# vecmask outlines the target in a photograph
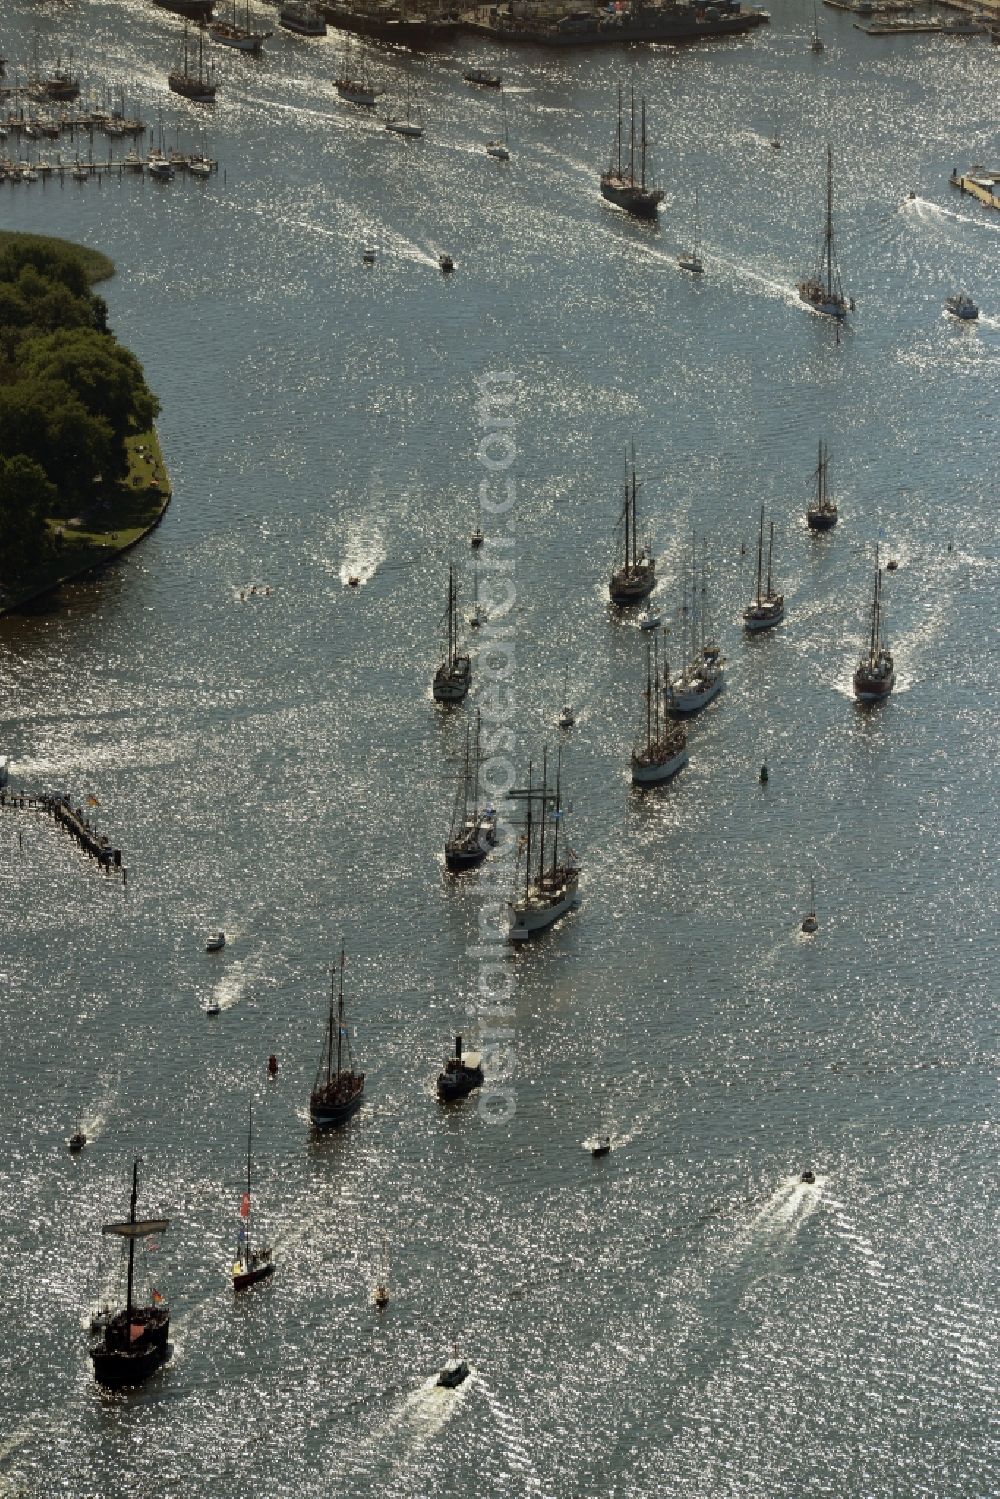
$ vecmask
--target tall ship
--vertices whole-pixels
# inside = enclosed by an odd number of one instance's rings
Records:
[[[579,8],[554,20],[525,18],[519,13],[510,17],[502,12],[494,23],[461,27],[508,42],[557,47],[623,45],[645,42],[684,42],[704,40],[748,32],[770,20],[766,10],[742,5],[739,0],[721,0],[718,4],[701,7],[672,0],[632,0],[631,4],[619,10]]]
[[[668,781],[688,763],[686,729],[672,721],[668,714],[669,667],[665,658],[662,679],[660,674],[658,640],[654,638],[652,653],[647,642],[646,719],[646,735],[635,744],[631,757],[631,780],[635,786],[650,786]]]
[[[435,672],[432,688],[434,700],[442,702],[454,702],[463,700],[470,689],[472,674],[471,655],[459,649],[458,628],[458,595],[453,566],[449,566],[448,592],[446,610],[446,626],[447,640],[445,657]]]
[[[799,283],[797,287],[799,297],[817,312],[842,320],[847,316],[849,304],[844,295],[834,249],[832,148],[827,146],[827,188],[822,251],[815,275]]]
[[[248,1131],[246,1188],[240,1203],[236,1253],[232,1267],[233,1291],[240,1291],[268,1278],[274,1273],[275,1266],[271,1247],[265,1242],[257,1243],[252,1230],[251,1173],[252,1147],[252,1105],[249,1112]]]
[[[867,650],[860,658],[853,677],[853,688],[856,699],[866,703],[880,701],[891,693],[895,678],[893,657],[882,637],[883,616],[882,611],[882,573],[876,550],[876,571],[872,603],[869,640]]]
[[[348,102],[372,108],[382,91],[374,87],[367,73],[362,55],[361,65],[355,70],[353,66],[350,33],[345,36],[343,63],[340,74],[335,81],[335,87],[339,97]]]
[[[622,90],[619,85],[618,96],[617,146],[616,157],[601,176],[600,185],[602,197],[638,217],[655,218],[664,194],[661,189],[646,184],[646,167],[647,145],[645,99],[641,99],[641,118],[639,148],[639,173],[636,177],[636,128],[634,87],[631,94],[628,164],[626,168],[623,158]]]
[[[219,44],[255,55],[260,55],[264,42],[273,35],[272,30],[258,30],[251,26],[249,10],[249,0],[245,0],[242,16],[238,13],[238,0],[233,0],[229,19],[216,19],[209,22],[208,29],[210,37]]]
[[[806,511],[807,526],[812,530],[821,532],[831,530],[838,522],[838,509],[830,494],[828,475],[829,458],[826,443],[820,439],[817,466],[815,473],[815,498]]]
[[[704,575],[699,597],[696,546],[693,539],[692,549],[691,600],[689,614],[689,638],[686,644],[688,659],[679,676],[666,682],[665,693],[667,708],[671,714],[686,716],[697,714],[718,696],[724,685],[725,660],[716,644],[706,640],[707,587]]]
[[[467,730],[464,771],[455,806],[450,832],[445,844],[445,860],[447,869],[455,874],[472,868],[483,862],[497,841],[497,816],[493,806],[480,806],[479,772],[481,761],[481,714],[477,711],[475,743],[473,748],[471,732]]]
[[[559,834],[563,812],[561,798],[561,755],[560,751],[555,788],[550,787],[547,777],[547,753],[543,753],[542,786],[534,785],[530,763],[527,788],[514,789],[509,793],[510,799],[524,802],[525,818],[521,849],[524,859],[524,886],[520,889],[520,869],[515,870],[515,890],[508,906],[509,916],[508,939],[514,942],[524,941],[551,926],[578,904],[579,865],[571,850],[562,863],[559,858]],[[547,840],[550,857],[546,857]]]
[[[185,21],[183,45],[182,66],[168,73],[168,85],[172,91],[194,102],[203,103],[214,103],[217,91],[213,64],[205,66],[203,54],[204,32],[199,26],[197,56],[197,71],[195,71],[192,54],[189,44],[188,25]]]
[[[326,22],[315,6],[304,0],[288,0],[279,8],[279,23],[283,28],[296,34],[308,37],[324,37],[327,31]]]
[[[757,561],[755,597],[743,612],[743,626],[749,633],[758,633],[768,630],[782,621],[784,617],[784,596],[774,590],[772,572],[773,556],[774,524],[772,519],[770,526],[767,556],[766,585],[764,581],[763,564],[764,510],[763,505],[761,509]]]
[[[148,1303],[138,1300],[135,1291],[135,1256],[137,1243],[164,1232],[170,1225],[166,1218],[140,1219],[137,1215],[139,1159],[133,1162],[132,1184],[128,1219],[123,1221],[104,1224],[102,1234],[123,1239],[128,1247],[126,1303],[124,1307],[113,1311],[104,1324],[102,1340],[90,1352],[96,1381],[110,1390],[139,1385],[169,1358],[169,1307],[157,1289],[150,1290]]]
[[[637,513],[637,482],[635,461],[633,452],[630,474],[627,466],[622,509],[619,519],[622,549],[617,558],[609,583],[611,601],[622,606],[641,601],[650,593],[655,585],[655,560],[646,545],[640,546],[638,540]]]
[[[364,1095],[365,1073],[354,1072],[349,1037],[344,1026],[344,987],[345,949],[342,943],[339,968],[339,985],[335,1007],[333,974],[331,980],[328,1022],[320,1063],[309,1103],[311,1124],[318,1129],[335,1128],[347,1122],[360,1108]]]

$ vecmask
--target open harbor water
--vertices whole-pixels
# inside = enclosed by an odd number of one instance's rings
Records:
[[[12,1495],[680,1496],[984,1496],[996,1493],[997,533],[1000,218],[948,188],[949,170],[996,157],[996,51],[981,40],[871,40],[823,9],[824,55],[809,54],[812,9],[776,0],[773,25],[733,44],[557,54],[466,44],[421,56],[367,49],[393,104],[414,80],[428,135],[409,144],[333,96],[340,46],[276,33],[259,63],[216,50],[224,78],[217,108],[201,112],[166,93],[182,22],[132,0],[51,7],[10,0],[0,36],[8,60],[69,51],[89,84],[119,86],[224,168],[208,182],[0,185],[0,224],[98,245],[115,259],[110,321],[157,391],[174,500],[159,531],[99,580],[64,589],[61,608],[0,621],[0,737],[18,787],[88,793],[130,870],[126,894],[34,813],[0,814],[4,1306],[0,1491]],[[512,963],[514,1118],[502,1125],[436,1104],[433,1081],[456,1028],[475,1036],[477,882],[445,879],[441,851],[472,706],[444,713],[430,701],[448,560],[461,564],[468,608],[483,429],[477,382],[508,371],[516,383],[512,728],[518,772],[555,742],[564,666],[580,719],[563,744],[568,834],[585,868],[581,910]],[[707,539],[712,623],[729,659],[726,693],[690,730],[690,765],[669,789],[640,798],[628,786],[628,747],[642,719],[643,645],[635,626],[608,612],[606,582],[626,442],[633,438],[672,640],[692,529]],[[108,1267],[98,1225],[123,1213],[132,1155],[144,1157],[143,1206],[174,1219],[151,1263],[172,1304],[173,1362],[127,1400],[95,1388],[81,1320]],[[366,1107],[344,1133],[311,1142],[306,1114],[335,952],[345,936],[351,1041],[368,1077]],[[620,79],[648,97],[652,166],[668,196],[658,229],[628,221],[599,199]],[[235,1303],[227,1284],[250,1099],[255,1109],[257,1202],[273,1231],[279,1272]],[[827,138],[834,144],[840,264],[858,310],[841,337],[793,292],[815,260]],[[876,712],[850,698],[878,539],[900,566],[884,583],[897,690]],[[766,639],[742,639],[759,504],[773,516],[787,622]],[[827,438],[840,525],[812,538],[803,520],[818,437]],[[498,166],[481,149],[499,127],[498,99],[460,82],[470,63],[504,67],[513,161]],[[690,237],[698,186],[706,273],[695,282],[673,262]],[[432,1387],[454,1341],[476,1371],[457,1393]],[[983,309],[973,329],[945,317],[943,297],[966,286]],[[394,1301],[379,1318],[369,1300],[385,1235]],[[797,932],[814,875],[821,928],[811,941]],[[605,1120],[615,1149],[600,1162],[583,1145]],[[64,1147],[78,1115],[92,1142],[77,1160]],[[219,958],[202,951],[216,926],[228,935]],[[486,560],[503,522],[484,516]]]

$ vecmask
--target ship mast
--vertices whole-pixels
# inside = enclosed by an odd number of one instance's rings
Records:
[[[343,1028],[343,1013],[344,1003],[343,980],[345,961],[345,949],[342,942],[340,961],[340,973],[338,1003],[337,1056],[337,1081],[341,1076]]]
[[[826,290],[828,300],[832,298],[833,290],[833,209],[832,186],[832,148],[828,144],[827,179],[826,232]]]
[[[561,818],[561,760],[562,750],[561,745],[558,751],[557,764],[556,803],[554,821],[552,862],[552,875],[555,876],[557,865],[559,826]],[[543,818],[545,806],[543,801]]]
[[[545,834],[547,803],[547,746],[543,751],[543,776],[541,800],[540,805],[541,809],[539,839],[539,881],[543,877],[544,870],[545,850]]]
[[[762,561],[764,519],[764,509],[762,504],[761,510],[757,562],[757,572],[756,601],[758,608],[761,603]]]
[[[622,144],[622,88],[619,83],[618,92],[618,110],[617,133],[617,175],[619,180],[621,180],[622,172],[622,156],[621,152]]]
[[[634,569],[638,565],[637,548],[637,532],[636,509],[637,485],[634,446],[633,443],[631,485],[631,498],[632,548],[631,565]]]
[[[647,140],[646,131],[645,100],[643,96],[641,103],[641,187],[645,191],[646,181],[645,177],[646,167],[646,160]]]
[[[772,590],[772,563],[773,549],[774,525],[773,520],[770,523],[768,559],[767,578],[767,599],[769,600],[773,597]]]
[[[126,1311],[127,1326],[131,1325],[133,1305],[133,1289],[135,1237],[133,1232],[129,1234]],[[133,1162],[133,1176],[128,1223],[134,1229],[136,1221],[137,1191],[137,1175],[138,1159]]]
[[[247,1162],[247,1213],[245,1231],[246,1262],[249,1268],[251,1257],[251,1214],[250,1209],[251,1187],[251,1159],[252,1137],[252,1102],[249,1111]]]
[[[634,82],[631,89],[630,137],[630,162],[629,181],[631,186],[635,186],[634,168],[635,148],[635,124],[634,101]]]

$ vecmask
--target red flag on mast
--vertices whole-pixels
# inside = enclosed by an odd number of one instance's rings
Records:
[[[242,1198],[240,1208],[240,1215],[243,1219],[249,1217],[250,1211],[250,1198],[249,1193],[244,1192]]]

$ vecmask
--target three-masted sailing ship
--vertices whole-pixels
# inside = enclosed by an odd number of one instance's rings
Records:
[[[133,1164],[133,1171],[129,1215],[125,1221],[104,1224],[102,1234],[124,1239],[128,1246],[126,1305],[114,1311],[104,1326],[102,1341],[90,1350],[96,1380],[105,1387],[115,1389],[138,1385],[170,1357],[170,1349],[167,1340],[169,1328],[169,1308],[159,1291],[152,1289],[148,1303],[137,1302],[135,1291],[135,1251],[137,1242],[165,1231],[169,1226],[169,1219],[139,1219],[136,1214],[138,1191],[138,1162],[137,1158]]]
[[[631,92],[631,102],[628,163],[626,168],[623,158],[622,90],[619,85],[618,98],[617,146],[616,156],[600,178],[600,190],[604,198],[637,217],[655,218],[664,196],[663,189],[646,184],[646,166],[647,144],[645,98],[641,99],[641,119],[639,149],[639,173],[636,177],[636,125],[634,87]]]
[[[631,778],[634,785],[645,786],[663,783],[673,777],[688,763],[687,736],[684,728],[670,719],[667,709],[669,685],[669,667],[665,658],[662,679],[659,667],[659,642],[654,638],[652,652],[647,641],[646,708],[646,730],[644,738],[637,741],[631,755]]]
[[[800,282],[797,287],[800,298],[818,312],[839,319],[846,318],[849,305],[844,295],[834,250],[832,148],[827,146],[827,186],[823,244],[820,262],[815,275]]]
[[[353,1116],[361,1105],[364,1095],[365,1073],[354,1071],[349,1038],[344,1026],[344,985],[345,949],[342,944],[339,968],[339,986],[335,1008],[333,973],[331,979],[328,1024],[318,1071],[309,1102],[310,1120],[316,1129],[325,1129],[340,1126]]]
[[[454,873],[465,871],[481,864],[497,841],[497,816],[493,806],[480,806],[479,772],[481,761],[481,716],[477,710],[475,741],[473,746],[471,731],[467,731],[463,777],[456,800],[449,836],[445,844],[445,860],[447,869]]]
[[[723,690],[724,682],[725,660],[716,642],[706,640],[707,596],[707,582],[703,575],[699,601],[696,546],[693,538],[692,548],[691,598],[689,616],[688,660],[678,677],[666,680],[665,697],[669,712],[676,715],[691,716],[701,711]]]
[[[250,1107],[248,1129],[246,1189],[240,1203],[236,1253],[232,1266],[232,1280],[234,1292],[243,1290],[271,1276],[275,1269],[271,1247],[267,1243],[254,1244],[252,1230],[251,1179],[252,1126],[252,1106]]]
[[[856,698],[862,702],[877,702],[891,694],[895,678],[893,657],[882,637],[882,573],[876,550],[876,571],[873,594],[868,649],[860,658],[853,677],[853,688]]]
[[[195,73],[188,38],[188,26],[185,20],[183,44],[182,66],[168,73],[168,87],[174,92],[194,102],[203,103],[214,103],[217,91],[213,63],[205,66],[203,57],[204,43],[204,29],[200,26],[198,33],[197,68]]]
[[[453,567],[449,566],[449,577],[446,615],[447,623],[447,645],[445,658],[436,670],[433,681],[433,695],[435,700],[442,702],[463,701],[471,685],[472,667],[470,654],[459,649],[458,628],[458,596]]]
[[[636,467],[633,453],[630,474],[627,466],[624,487],[623,505],[619,519],[622,549],[618,555],[609,582],[609,591],[612,602],[621,605],[633,604],[648,596],[656,582],[655,559],[644,544],[641,548],[638,541],[637,512],[637,486]]]
[[[508,936],[511,941],[526,940],[549,927],[578,904],[579,866],[572,852],[564,862],[559,861],[559,833],[563,814],[561,792],[561,751],[559,756],[555,789],[550,787],[547,778],[547,752],[543,752],[542,784],[536,787],[529,764],[528,786],[509,791],[510,798],[525,803],[524,833],[520,850],[524,859],[524,885],[520,888],[520,869],[515,870],[515,890],[508,904],[509,919]],[[546,834],[551,856],[546,860]]]
[[[828,465],[829,461],[826,443],[820,439],[818,460],[815,476],[816,488],[813,503],[807,508],[806,517],[808,527],[815,531],[828,531],[837,524],[838,516],[837,504],[830,497],[828,477]]]
[[[241,19],[238,9],[238,0],[233,0],[231,11],[231,19],[213,19],[208,26],[209,36],[216,42],[234,49],[250,53],[256,56],[262,52],[264,42],[274,34],[271,30],[258,30],[251,26],[249,10],[249,0],[245,0]]]
[[[781,622],[784,616],[784,596],[774,590],[772,576],[774,524],[771,520],[767,557],[766,587],[764,583],[763,563],[764,510],[763,505],[761,509],[757,561],[755,597],[743,612],[743,626],[749,633],[758,633],[769,629]]]

